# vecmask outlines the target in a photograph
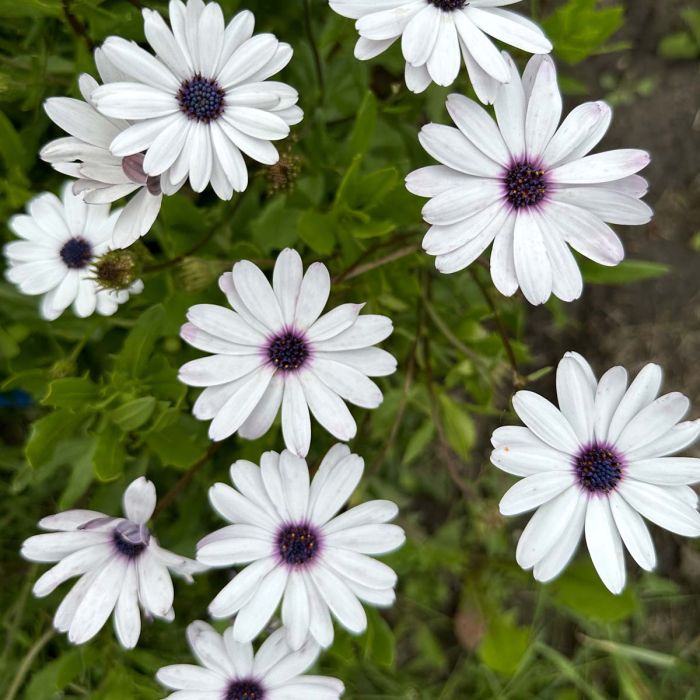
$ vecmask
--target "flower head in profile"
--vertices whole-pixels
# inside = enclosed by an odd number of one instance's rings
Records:
[[[689,409],[689,399],[677,392],[658,397],[663,375],[659,365],[647,364],[628,387],[627,371],[620,366],[610,369],[597,381],[588,363],[579,354],[567,353],[558,366],[556,380],[559,409],[537,394],[527,391],[518,391],[513,400],[514,409],[527,427],[500,427],[493,433],[492,463],[504,471],[524,478],[507,491],[500,504],[501,513],[509,516],[537,509],[520,537],[516,557],[521,568],[533,569],[536,580],[551,581],[566,567],[576,550],[583,532],[594,565],[604,583],[614,594],[623,591],[626,578],[623,545],[642,569],[653,570],[656,562],[654,546],[643,518],[675,533],[691,537],[700,536],[700,514],[697,510],[698,497],[689,485],[700,481],[700,459],[673,456],[700,438],[700,420],[681,422]]]
[[[231,466],[231,477],[236,489],[219,482],[210,489],[210,501],[219,514],[232,524],[212,533],[198,543],[197,560],[212,568],[247,564],[216,597],[209,607],[210,614],[218,619],[236,615],[232,633],[233,640],[244,643],[254,639],[268,623],[281,601],[281,613],[291,647],[298,650],[310,636],[323,647],[328,647],[335,637],[330,613],[350,632],[358,634],[366,630],[367,620],[361,601],[380,607],[391,606],[395,598],[396,575],[391,568],[369,556],[390,552],[401,546],[405,538],[402,528],[387,523],[397,515],[398,509],[392,502],[380,500],[366,502],[337,515],[360,481],[364,467],[363,460],[344,445],[338,443],[327,453],[311,483],[306,462],[288,451],[264,453],[259,467],[247,461],[238,461]]]
[[[218,197],[227,200],[248,186],[248,172],[242,153],[266,165],[276,163],[280,156],[272,142],[287,137],[291,126],[301,121],[303,114],[297,105],[297,91],[284,83],[267,80],[286,66],[292,56],[292,48],[269,34],[253,36],[254,16],[248,11],[240,12],[226,27],[221,7],[214,2],[171,0],[169,8],[170,28],[156,11],[143,9],[146,37],[157,56],[120,37],[108,37],[102,48],[107,57],[123,75],[120,81],[107,83],[93,92],[94,103],[104,116],[133,122],[110,143],[114,156],[127,157],[145,153],[141,167],[149,177],[159,177],[164,191],[180,187],[188,178],[193,189],[201,193],[210,182]]]
[[[604,102],[588,102],[574,109],[560,125],[562,102],[553,61],[548,57],[532,57],[521,79],[509,56],[504,55],[511,69],[511,83],[500,86],[495,104],[496,122],[476,103],[460,95],[450,95],[446,106],[457,128],[434,124],[423,127],[419,139],[425,150],[442,164],[419,169],[407,177],[407,188],[416,195],[432,198],[423,208],[423,217],[431,226],[422,244],[427,253],[436,256],[436,268],[447,274],[466,268],[493,243],[490,268],[494,284],[500,292],[509,297],[520,288],[530,304],[544,304],[552,294],[567,302],[582,294],[582,275],[570,248],[602,265],[615,266],[625,257],[621,241],[608,224],[647,224],[653,211],[641,200],[647,190],[647,181],[635,174],[649,164],[649,155],[642,150],[622,149],[587,155],[602,139],[610,124],[612,111]]]
[[[191,581],[191,574],[204,570],[197,562],[174,554],[160,547],[147,526],[156,504],[156,492],[153,484],[142,477],[133,481],[124,493],[124,518],[112,517],[91,510],[71,510],[41,519],[39,526],[52,532],[31,537],[23,543],[21,553],[26,559],[37,562],[57,562],[55,566],[41,576],[34,585],[33,592],[37,597],[47,596],[63,583],[74,577],[80,577],[58,607],[54,619],[54,627],[61,632],[67,632],[69,641],[76,644],[85,643],[95,636],[114,611],[114,627],[120,643],[126,648],[136,647],[142,626],[139,606],[147,617],[156,617],[171,622],[173,618],[173,586],[169,571]]]
[[[552,45],[537,25],[519,14],[501,7],[514,4],[520,0],[383,0],[375,2],[364,0],[330,0],[330,7],[341,15],[357,20],[356,27],[360,36],[355,48],[355,56],[361,60],[368,60],[382,53],[400,38],[403,55],[406,61],[405,78],[408,88],[417,93],[424,91],[433,82],[442,86],[449,86],[456,80],[463,60],[478,98],[485,103],[493,103],[499,85],[511,81],[510,71],[506,61],[492,41],[496,39],[532,54],[546,54],[552,50]]]
[[[190,345],[214,355],[192,361],[181,367],[179,377],[185,384],[205,388],[195,403],[193,413],[199,419],[212,421],[208,435],[214,440],[222,440],[237,432],[244,438],[256,439],[268,431],[281,407],[283,434],[287,448],[302,457],[308,453],[311,434],[310,411],[319,423],[340,440],[348,440],[356,434],[356,423],[344,401],[366,408],[377,408],[383,397],[379,387],[367,377],[389,375],[396,370],[396,361],[388,352],[372,346],[392,334],[392,324],[389,318],[376,315],[360,315],[363,304],[343,304],[321,316],[330,294],[330,275],[323,263],[313,263],[304,274],[301,256],[294,250],[286,249],[279,255],[274,268],[272,287],[259,267],[248,261],[236,262],[232,272],[221,275],[220,286],[233,310],[207,304],[190,307],[181,335]]]
[[[31,200],[27,207],[28,213],[14,216],[9,220],[9,228],[21,239],[4,245],[4,253],[8,261],[7,279],[16,285],[22,293],[29,295],[43,295],[40,308],[42,318],[55,321],[71,304],[76,315],[83,318],[96,313],[107,316],[114,314],[120,304],[126,302],[131,294],[139,294],[143,288],[142,280],[135,280],[125,289],[105,289],[96,278],[94,266],[98,259],[109,251],[115,225],[120,215],[119,210],[110,213],[110,204],[88,204],[79,196],[73,194],[71,182],[65,184],[60,201],[53,193],[44,193]]]
[[[255,654],[252,644],[236,642],[231,626],[221,635],[205,622],[195,621],[187,627],[187,637],[193,654],[201,665],[178,664],[161,668],[155,676],[164,687],[177,691],[168,697],[172,700],[282,700],[300,699],[338,700],[344,692],[344,685],[340,680],[326,676],[304,675],[317,659],[320,649],[311,639],[296,651],[289,646],[284,630],[278,630],[269,636]]]
[[[106,118],[96,110],[92,97],[99,85],[90,75],[84,74],[79,78],[79,87],[84,101],[66,97],[51,97],[45,101],[44,108],[48,116],[70,136],[50,141],[41,150],[40,157],[51,164],[58,172],[77,178],[72,190],[90,204],[110,203],[136,192],[124,208],[114,228],[112,242],[115,247],[125,248],[149,231],[159,213],[162,200],[160,177],[148,177],[143,170],[143,155],[139,153],[125,157],[113,156],[109,149],[111,142],[130,125],[128,121]],[[100,48],[95,53],[95,60],[101,79],[106,83],[123,78]],[[172,187],[168,194],[175,192]]]

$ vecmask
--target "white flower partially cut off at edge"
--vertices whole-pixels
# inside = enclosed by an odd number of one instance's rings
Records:
[[[239,643],[234,638],[231,626],[221,636],[208,624],[202,621],[195,621],[187,627],[187,637],[193,653],[200,665],[181,664],[164,667],[157,672],[156,678],[163,686],[176,691],[165,700],[305,700],[337,700],[343,695],[344,685],[339,679],[325,676],[304,675],[318,657],[321,648],[310,639],[298,651],[290,648],[283,629],[277,630],[269,636],[255,653],[251,643]]]
[[[23,543],[21,553],[24,558],[36,562],[57,562],[55,566],[41,576],[34,585],[33,592],[36,597],[45,597],[66,581],[74,577],[80,577],[58,607],[54,617],[54,628],[67,634],[73,644],[84,644],[97,634],[114,611],[114,628],[120,643],[126,648],[136,647],[141,631],[141,607],[146,616],[172,621],[174,617],[173,605],[174,591],[169,571],[191,581],[191,575],[206,569],[201,564],[161,548],[147,526],[156,505],[156,493],[153,483],[141,477],[131,483],[124,493],[123,504],[125,518],[111,517],[99,512],[87,510],[71,510],[41,519],[39,527],[53,532],[30,537]]]
[[[520,390],[514,397],[512,405],[526,427],[500,427],[492,435],[492,464],[506,472],[523,478],[508,491],[499,504],[503,515],[515,515],[537,509],[520,537],[516,554],[518,564],[525,569],[533,569],[536,580],[546,582],[558,576],[574,555],[583,533],[595,568],[608,589],[617,594],[624,589],[626,578],[623,544],[642,569],[654,570],[657,556],[644,518],[674,533],[690,537],[700,537],[698,496],[689,485],[700,482],[700,459],[673,456],[692,445],[700,436],[700,420],[682,421],[689,409],[689,399],[676,392],[657,397],[662,383],[662,369],[653,363],[644,367],[628,387],[627,371],[621,366],[611,368],[598,381],[586,360],[576,353],[567,353],[558,366],[556,380],[559,408],[535,393]]]
[[[9,228],[23,240],[8,242],[3,250],[9,264],[4,276],[25,295],[44,295],[39,308],[42,318],[55,321],[71,304],[77,317],[85,318],[95,313],[106,316],[114,314],[120,304],[126,302],[131,294],[139,294],[143,289],[143,283],[138,279],[126,290],[111,290],[100,288],[91,265],[103,254],[110,250],[113,232],[121,210],[110,212],[110,204],[86,204],[81,197],[73,194],[71,182],[64,184],[61,200],[52,193],[44,193],[31,200],[27,206],[28,213],[13,216],[8,223]]]
[[[214,355],[189,362],[180,368],[179,379],[187,385],[205,388],[194,404],[193,413],[200,420],[212,420],[208,434],[214,441],[222,440],[237,432],[246,439],[257,439],[267,432],[281,409],[282,431],[287,448],[303,458],[308,452],[311,436],[310,411],[321,425],[339,440],[347,441],[356,435],[357,425],[345,402],[366,408],[376,408],[383,400],[382,391],[369,377],[386,376],[396,371],[396,359],[387,352],[373,346],[390,336],[393,328],[390,318],[377,315],[359,315],[364,304],[343,304],[321,316],[329,297],[331,282],[327,267],[319,262],[312,264],[304,275],[302,259],[296,251],[286,248],[278,257],[274,268],[272,287],[259,267],[248,261],[236,262],[232,272],[221,275],[219,285],[233,310],[210,304],[195,305],[187,313],[188,322],[181,328],[181,337],[191,345]]]
[[[641,200],[648,190],[647,181],[637,175],[651,160],[645,150],[621,149],[587,155],[602,139],[611,123],[612,111],[604,102],[585,103],[574,109],[561,124],[562,104],[554,64],[550,57],[532,57],[521,79],[509,56],[503,54],[511,69],[512,82],[499,88],[495,104],[496,123],[478,103],[456,94],[449,96],[446,106],[457,128],[435,124],[424,126],[419,137],[422,147],[442,165],[424,167],[408,175],[406,183],[410,192],[430,199],[423,209],[423,218],[431,226],[422,243],[426,253],[436,256],[436,269],[453,274],[471,264],[493,243],[490,272],[497,290],[509,297],[519,288],[531,304],[544,304],[552,294],[566,302],[579,298],[583,288],[582,275],[570,247],[600,265],[615,266],[625,258],[622,243],[609,224],[640,225],[649,222],[654,212]]]
[[[197,559],[208,567],[246,566],[226,585],[209,606],[209,613],[216,618],[235,616],[232,635],[236,641],[244,643],[252,640],[265,628],[281,601],[281,616],[292,648],[298,649],[311,637],[325,649],[331,644],[335,635],[330,613],[351,633],[360,635],[367,627],[367,618],[361,601],[377,607],[390,607],[395,599],[396,574],[390,567],[370,556],[391,552],[401,546],[405,539],[403,529],[389,523],[398,513],[397,505],[385,500],[369,501],[337,515],[357,486],[363,474],[364,462],[345,445],[337,444],[327,453],[311,483],[306,462],[289,451],[262,454],[260,467],[242,459],[231,466],[231,478],[236,488],[218,482],[209,491],[210,502],[220,515],[232,524],[208,535],[197,545]]]
[[[516,4],[518,0],[330,0],[330,7],[341,15],[357,20],[356,27],[360,36],[355,48],[355,56],[361,60],[369,60],[382,53],[400,38],[403,55],[406,61],[405,76],[407,87],[415,93],[423,92],[433,82],[442,86],[452,85],[456,80],[463,60],[477,96],[482,102],[490,104],[494,102],[499,85],[511,81],[509,66],[491,39],[497,39],[509,45],[534,54],[546,54],[552,50],[552,44],[535,23],[512,11],[504,10],[503,6]]]
[[[248,11],[239,12],[226,27],[221,7],[217,3],[189,0],[186,6],[179,0],[171,0],[169,7],[171,29],[156,11],[143,9],[146,38],[157,56],[120,37],[109,37],[102,47],[106,56],[127,77],[119,82],[111,82],[94,91],[93,100],[102,115],[134,122],[111,142],[111,152],[120,158],[144,152],[143,169],[151,177],[159,177],[164,190],[180,187],[188,178],[193,189],[201,193],[210,182],[218,197],[227,200],[248,186],[248,170],[242,154],[269,166],[279,161],[279,154],[272,142],[287,137],[291,126],[301,121],[304,112],[297,106],[298,92],[287,84],[267,80],[285,67],[292,57],[292,48],[269,34],[253,36],[254,16]]]
[[[92,97],[99,85],[89,74],[82,74],[79,80],[79,88],[85,102],[67,97],[51,97],[45,101],[44,108],[48,116],[70,136],[48,142],[40,152],[40,157],[51,164],[57,171],[77,179],[73,186],[74,193],[81,195],[86,202],[93,204],[112,203],[139,190],[124,207],[114,228],[112,244],[118,248],[126,248],[150,230],[160,210],[162,199],[160,177],[148,177],[143,170],[144,155],[139,153],[125,157],[114,156],[110,151],[110,143],[131,124],[127,121],[107,118],[96,110]],[[95,59],[101,79],[106,83],[123,79],[122,75],[112,66],[102,50],[98,48],[95,52]],[[167,194],[173,194],[177,188],[170,188]]]

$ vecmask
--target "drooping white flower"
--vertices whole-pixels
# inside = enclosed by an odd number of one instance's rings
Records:
[[[191,649],[201,666],[183,664],[168,666],[160,669],[155,677],[161,684],[178,692],[168,696],[170,700],[337,700],[344,693],[344,684],[336,678],[303,674],[313,665],[319,654],[320,647],[310,640],[296,651],[289,647],[284,629],[277,630],[265,640],[255,654],[251,643],[240,643],[234,639],[232,626],[220,635],[207,623],[197,620],[187,627],[187,636]]]
[[[267,624],[282,600],[281,613],[291,647],[298,650],[311,635],[324,649],[333,642],[334,632],[330,612],[350,632],[358,634],[366,629],[367,620],[361,601],[380,607],[391,606],[395,598],[396,575],[390,567],[368,556],[387,553],[401,546],[405,538],[402,528],[387,523],[397,515],[398,509],[392,502],[380,500],[368,502],[336,515],[354,491],[362,476],[364,462],[344,445],[338,443],[327,453],[311,483],[306,462],[288,451],[263,453],[260,467],[242,460],[231,465],[231,477],[236,489],[222,483],[214,484],[209,493],[211,504],[231,525],[214,532],[198,543],[197,559],[207,566],[220,567],[248,564],[216,597],[209,607],[210,614],[218,619],[236,615],[232,635],[236,641],[247,642],[255,638]]]
[[[283,434],[287,448],[302,457],[308,453],[311,433],[310,410],[319,423],[340,440],[347,441],[356,434],[356,423],[344,401],[366,408],[376,408],[383,399],[380,388],[367,377],[393,374],[397,362],[388,352],[372,346],[391,335],[392,324],[389,318],[377,315],[359,315],[364,304],[344,304],[321,316],[329,296],[331,280],[327,269],[322,263],[313,263],[304,275],[302,260],[296,251],[287,248],[279,255],[274,268],[272,287],[258,267],[248,261],[236,262],[232,272],[221,275],[219,284],[233,310],[207,304],[191,307],[180,335],[192,346],[215,355],[187,363],[180,369],[179,380],[191,386],[206,387],[195,403],[193,413],[199,419],[212,421],[208,435],[214,440],[222,440],[237,432],[244,438],[256,439],[268,431],[281,407]]]
[[[432,81],[439,85],[449,86],[456,80],[463,59],[476,94],[483,103],[493,103],[499,85],[511,81],[510,71],[507,63],[493,43],[492,38],[534,54],[544,54],[552,51],[552,45],[537,25],[519,14],[501,8],[515,3],[520,0],[330,0],[330,7],[343,16],[357,20],[356,27],[360,36],[355,48],[355,56],[361,60],[371,59],[382,53],[400,38],[403,55],[406,61],[405,80],[409,89],[417,93],[424,91]]]
[[[520,288],[530,303],[542,304],[553,294],[566,302],[580,297],[584,282],[570,247],[601,265],[615,266],[625,257],[621,241],[607,223],[634,225],[648,223],[654,212],[639,199],[648,191],[647,181],[635,174],[649,163],[649,154],[637,149],[622,149],[587,155],[601,140],[609,127],[612,111],[604,102],[585,103],[573,110],[560,126],[562,100],[557,84],[555,66],[550,57],[532,57],[521,79],[511,59],[504,53],[511,70],[511,83],[500,86],[495,105],[497,123],[476,103],[460,95],[450,95],[446,106],[457,128],[429,123],[420,133],[420,143],[441,165],[424,167],[407,176],[407,187],[412,193],[432,199],[423,208],[423,217],[431,226],[422,244],[427,253],[437,256],[436,265],[441,272],[450,273],[466,268],[492,244],[491,273],[496,288],[508,297]]]
[[[700,438],[700,420],[681,422],[689,409],[689,399],[677,392],[657,397],[663,377],[659,365],[645,365],[628,388],[626,370],[620,366],[610,369],[597,381],[588,363],[577,353],[567,353],[558,366],[556,381],[559,409],[535,393],[520,390],[513,399],[513,407],[527,427],[500,427],[493,433],[491,462],[504,471],[524,478],[507,491],[500,504],[502,514],[513,515],[537,509],[520,537],[516,557],[521,568],[534,570],[535,579],[545,582],[557,577],[574,555],[583,532],[591,558],[604,584],[614,593],[622,592],[626,579],[623,544],[642,569],[653,570],[656,562],[655,550],[643,517],[676,534],[692,537],[700,536],[700,518],[697,495],[689,485],[700,481],[700,459],[673,457]]]
[[[13,241],[4,246],[4,253],[8,261],[7,279],[18,286],[22,293],[30,295],[44,295],[40,307],[42,318],[55,321],[71,304],[76,315],[83,318],[96,313],[107,316],[115,313],[119,305],[127,301],[130,295],[141,293],[144,284],[138,279],[126,290],[110,290],[101,288],[96,280],[92,265],[99,256],[110,250],[113,231],[120,214],[119,210],[110,213],[110,204],[86,204],[81,197],[73,194],[71,182],[64,186],[61,201],[53,193],[44,193],[31,200],[27,207],[28,214],[17,215],[11,218],[8,227],[23,240]]]
[[[150,230],[160,210],[162,199],[160,177],[148,177],[143,170],[144,155],[139,153],[125,157],[113,156],[109,149],[111,142],[131,124],[127,121],[107,118],[96,110],[92,97],[99,84],[90,75],[82,74],[78,85],[85,102],[65,97],[53,97],[45,100],[44,107],[49,117],[70,136],[51,141],[40,151],[40,157],[51,164],[58,171],[77,179],[72,190],[89,203],[101,204],[110,203],[138,191],[136,195],[126,204],[114,228],[112,244],[119,248],[126,248]],[[111,64],[101,49],[96,49],[95,60],[101,79],[106,83],[124,79]],[[170,188],[167,194],[173,194],[176,188]]]
[[[271,141],[286,138],[292,125],[300,122],[304,114],[297,105],[298,93],[287,84],[267,80],[287,65],[292,55],[292,48],[269,34],[253,36],[254,16],[248,11],[241,12],[225,27],[222,9],[217,3],[189,0],[186,6],[179,0],[171,0],[169,9],[172,31],[157,12],[143,9],[146,38],[156,53],[155,57],[134,43],[117,37],[109,37],[103,45],[104,54],[126,77],[120,82],[111,82],[94,91],[93,100],[101,113],[111,118],[131,120],[133,124],[114,139],[110,147],[114,156],[125,157],[145,152],[142,169],[151,177],[160,177],[164,188],[177,188],[188,178],[193,189],[201,193],[210,182],[219,198],[228,199],[248,186],[248,174],[242,152],[255,160],[268,165],[278,162],[279,155]]]
[[[53,532],[30,537],[23,543],[21,553],[26,559],[37,562],[59,562],[41,576],[34,585],[33,592],[37,597],[47,596],[63,583],[73,577],[80,577],[58,607],[54,619],[54,627],[61,632],[67,632],[69,640],[76,644],[85,643],[98,633],[114,610],[114,627],[120,643],[126,648],[135,648],[140,635],[141,623],[140,605],[146,616],[172,621],[174,617],[173,607],[173,585],[168,570],[191,581],[191,575],[205,569],[194,561],[162,549],[146,525],[156,505],[156,493],[153,483],[140,476],[124,492],[123,507],[126,518],[112,517],[91,510],[71,510],[41,519],[39,527]]]

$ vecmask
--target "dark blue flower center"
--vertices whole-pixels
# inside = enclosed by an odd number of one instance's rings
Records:
[[[264,691],[257,682],[248,680],[234,680],[227,688],[224,700],[264,700]]]
[[[224,110],[224,91],[215,80],[205,78],[200,75],[195,75],[192,79],[183,81],[177,96],[181,111],[190,118],[202,122],[208,123],[219,118]]]
[[[277,541],[279,554],[282,560],[289,565],[294,566],[301,566],[312,560],[319,550],[319,536],[306,524],[294,525],[284,526],[278,535]]]
[[[462,9],[470,3],[466,0],[428,0],[429,3],[444,11],[452,11]]]
[[[547,188],[547,182],[545,176],[545,171],[526,162],[513,165],[505,176],[505,182],[508,201],[517,209],[538,204],[545,196]]]
[[[583,450],[575,460],[575,471],[580,484],[583,488],[592,493],[608,493],[613,490],[622,477],[623,463],[619,456],[610,447],[603,445],[594,445]]]
[[[292,332],[286,332],[272,339],[268,348],[268,356],[273,365],[282,370],[295,370],[300,368],[304,363],[308,357],[309,353],[305,340],[300,336]]]
[[[87,267],[92,259],[93,255],[92,246],[86,240],[81,237],[75,237],[68,240],[61,249],[60,256],[67,267],[71,269],[81,269]]]
[[[130,521],[124,521],[117,526],[113,532],[113,538],[114,544],[118,552],[129,559],[134,559],[140,556],[148,546],[150,539],[150,532],[146,526],[137,524]]]

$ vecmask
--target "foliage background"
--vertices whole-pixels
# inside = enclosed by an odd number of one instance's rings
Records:
[[[35,302],[0,281],[0,666],[0,693],[8,700],[161,698],[164,694],[152,678],[157,667],[189,658],[183,630],[189,621],[205,616],[206,606],[228,577],[218,570],[176,587],[176,623],[145,625],[138,650],[123,652],[108,627],[90,644],[76,649],[51,631],[51,617],[64,590],[38,602],[29,593],[40,568],[22,561],[16,552],[42,516],[77,505],[115,513],[126,482],[145,472],[165,498],[153,525],[162,545],[190,556],[199,537],[220,525],[207,504],[206,491],[237,457],[253,459],[282,445],[278,429],[253,444],[233,438],[214,448],[189,412],[194,395],[176,381],[176,367],[196,356],[176,335],[187,307],[200,302],[222,303],[215,281],[221,271],[244,256],[269,269],[277,249],[295,245],[308,263],[322,258],[335,276],[332,303],[369,300],[367,311],[392,316],[397,331],[384,345],[399,357],[400,371],[383,382],[386,400],[379,410],[357,412],[360,430],[351,447],[366,459],[366,473],[356,499],[389,498],[399,503],[409,542],[388,561],[400,574],[399,600],[393,610],[371,614],[368,634],[354,639],[341,632],[319,668],[345,680],[349,700],[495,698],[698,699],[700,549],[697,543],[654,531],[661,561],[655,575],[632,573],[626,593],[614,598],[599,583],[585,554],[554,584],[541,587],[515,565],[513,548],[525,519],[502,520],[496,504],[511,480],[488,465],[488,437],[496,425],[515,422],[508,402],[515,386],[524,384],[551,396],[554,364],[571,347],[591,357],[601,371],[618,361],[634,369],[653,359],[667,366],[667,385],[700,400],[697,223],[700,206],[696,163],[700,129],[700,12],[691,1],[524,0],[521,9],[540,19],[554,42],[568,108],[583,100],[605,98],[618,110],[605,144],[652,150],[650,202],[658,209],[654,224],[622,232],[632,261],[613,271],[586,265],[587,287],[581,302],[535,309],[495,294],[483,265],[447,278],[434,273],[431,259],[417,252],[424,229],[419,213],[423,202],[404,191],[402,177],[428,161],[415,138],[420,124],[447,121],[442,88],[414,97],[404,88],[398,48],[367,64],[353,60],[353,23],[333,14],[324,0],[220,0],[227,18],[244,5],[256,13],[258,31],[272,31],[295,47],[295,56],[282,78],[299,89],[306,117],[284,150],[291,169],[274,174],[258,169],[248,192],[229,203],[186,191],[166,200],[159,222],[138,249],[147,267],[146,290],[110,318],[75,319],[69,312],[52,324],[39,320]],[[40,109],[47,95],[77,95],[77,74],[94,69],[89,48],[112,34],[143,40],[138,0],[0,0],[0,220],[5,221],[39,191],[59,189],[61,179],[36,157],[40,145],[59,134]],[[316,425],[309,464],[316,464],[333,441]],[[299,170],[292,190],[285,187],[290,171]],[[165,1],[146,4],[165,12]],[[454,89],[466,92],[465,75]],[[2,225],[0,241],[12,234]]]

